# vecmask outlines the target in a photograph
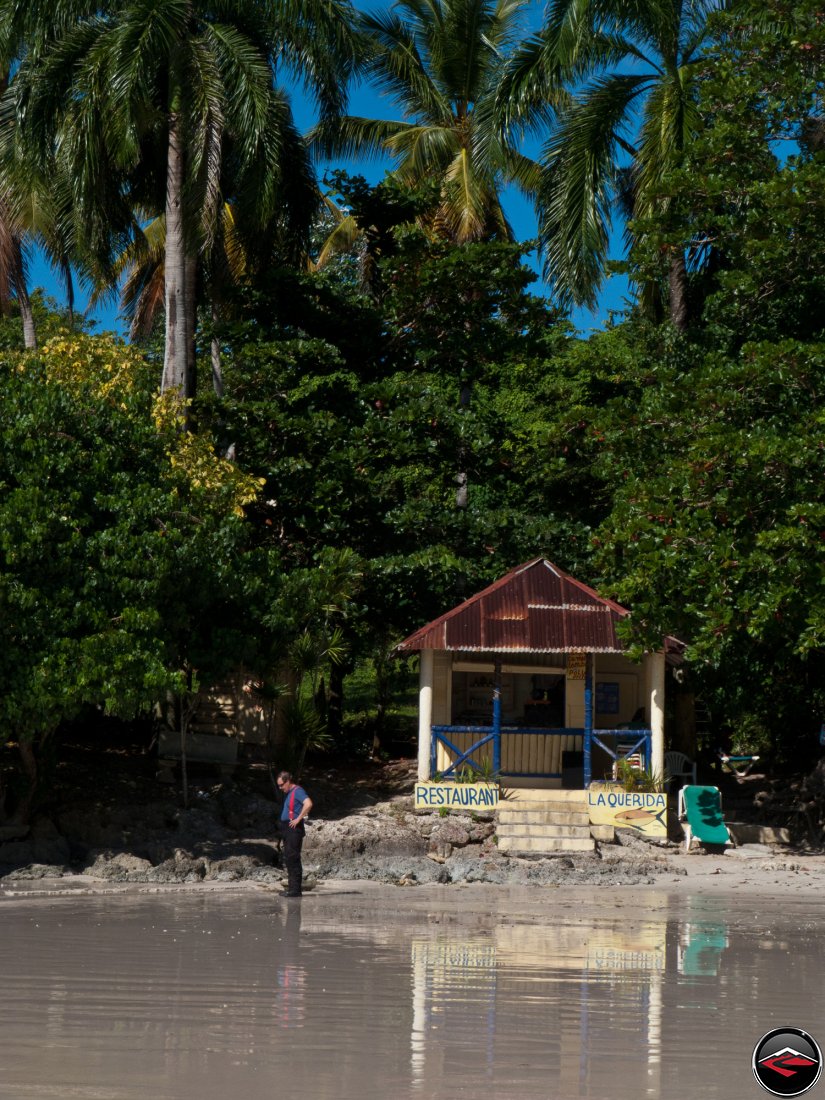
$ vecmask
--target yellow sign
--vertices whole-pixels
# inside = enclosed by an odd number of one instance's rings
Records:
[[[617,828],[625,828],[648,837],[667,838],[667,797],[664,793],[629,792],[617,787],[601,787],[593,786],[588,792],[590,824],[611,825]]]
[[[416,784],[414,796],[414,809],[439,809],[443,807],[461,810],[495,810],[499,800],[499,789],[497,785],[486,783],[425,782]]]
[[[586,654],[580,653],[569,653],[567,656],[567,680],[582,680],[586,678]]]

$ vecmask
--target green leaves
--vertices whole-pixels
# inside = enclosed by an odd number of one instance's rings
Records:
[[[453,242],[464,243],[491,239],[512,240],[512,233],[500,203],[501,188],[510,181],[530,190],[535,184],[529,162],[503,130],[498,90],[527,6],[524,0],[510,0],[495,5],[488,0],[403,0],[390,11],[362,17],[361,26],[369,43],[365,69],[398,106],[403,119],[388,121],[347,117],[318,128],[315,138],[328,153],[388,154],[396,161],[395,176],[411,188],[435,179],[440,189],[440,200],[428,218],[419,217],[432,234]]]
[[[188,486],[185,507],[181,479],[169,460],[170,442],[152,418],[152,393],[141,386],[141,372],[133,373],[135,356],[108,341],[56,339],[42,359],[7,356],[0,364],[4,397],[0,412],[0,618],[5,640],[0,659],[4,690],[0,704],[0,738],[34,739],[90,704],[129,717],[178,687],[180,667],[197,656],[205,672],[236,660],[243,651],[236,637],[223,647],[221,626],[233,601],[241,600],[248,575],[239,556],[245,544],[242,526],[217,488]],[[82,378],[65,374],[82,365],[77,357],[88,357]],[[70,358],[63,362],[59,348],[65,344]],[[198,496],[215,497],[208,507]]]
[[[689,642],[688,654],[700,679],[713,691],[718,677],[717,712],[732,719],[757,712],[765,728],[779,732],[790,714],[803,715],[812,707],[810,675],[821,665],[824,639],[821,600],[825,567],[825,452],[822,443],[825,346],[789,341],[745,345],[737,358],[697,353],[688,369],[660,364],[653,385],[640,388],[632,405],[617,402],[600,416],[605,447],[596,465],[615,494],[612,512],[596,532],[598,563],[612,581],[611,591],[633,609],[632,637],[648,646],[669,632]],[[780,701],[770,686],[771,677],[784,682]]]
[[[676,5],[658,0],[627,4],[619,0],[561,0],[551,6],[546,28],[517,57],[506,79],[516,101],[509,114],[529,126],[549,122],[553,125],[541,159],[545,170],[538,194],[540,233],[545,256],[545,274],[562,305],[593,303],[605,271],[611,216],[616,206],[629,205],[634,219],[661,213],[666,203],[660,191],[662,177],[681,161],[701,122],[693,104],[697,95],[698,51],[709,32],[707,19],[714,4]],[[671,302],[673,316],[681,316],[681,303]],[[631,237],[637,233],[634,220],[628,225]]]

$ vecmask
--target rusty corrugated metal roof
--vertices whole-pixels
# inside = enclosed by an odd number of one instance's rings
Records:
[[[615,626],[630,613],[614,601],[604,598],[544,558],[539,558],[518,567],[460,605],[421,628],[398,645],[397,652],[417,652],[423,649],[523,653],[622,653],[625,648],[616,636]]]

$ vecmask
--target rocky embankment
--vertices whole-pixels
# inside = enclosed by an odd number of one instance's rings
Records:
[[[278,805],[268,791],[265,774],[248,771],[228,783],[193,783],[189,807],[183,807],[178,792],[160,786],[154,776],[135,779],[123,774],[109,779],[91,800],[69,786],[29,827],[0,826],[0,878],[29,879],[81,874],[105,882],[158,884],[249,881],[275,885],[283,879],[277,828]],[[308,828],[304,849],[304,866],[309,881],[326,878],[376,881],[401,885],[479,882],[520,885],[574,883],[640,884],[674,871],[665,851],[633,838],[588,854],[529,860],[510,857],[497,850],[493,814],[412,812],[412,764],[407,760],[362,773],[331,771],[306,779],[318,808]]]

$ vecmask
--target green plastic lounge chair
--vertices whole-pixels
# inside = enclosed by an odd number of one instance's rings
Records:
[[[722,815],[720,790],[714,786],[700,786],[688,785],[679,790],[678,807],[678,814],[685,836],[685,851],[689,850],[692,840],[696,839],[702,844],[722,846],[733,842]]]

